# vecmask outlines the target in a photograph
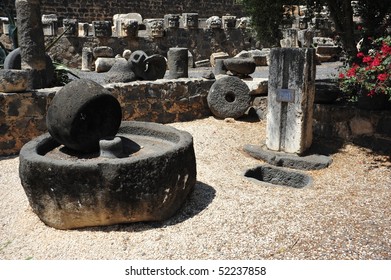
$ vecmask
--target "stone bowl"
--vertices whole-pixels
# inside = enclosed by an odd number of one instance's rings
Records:
[[[159,221],[167,219],[175,213],[181,206],[196,183],[196,161],[194,152],[192,136],[188,133],[162,124],[138,122],[122,122],[116,137],[121,139],[123,148],[122,156],[114,158],[101,157],[99,152],[79,155],[57,142],[47,133],[29,142],[21,149],[19,173],[23,187],[33,210],[46,225],[59,229],[67,229],[144,221]]]
[[[28,88],[29,78],[29,71],[25,70],[18,70],[10,69],[6,70],[2,69],[0,71],[0,92],[24,92]]]

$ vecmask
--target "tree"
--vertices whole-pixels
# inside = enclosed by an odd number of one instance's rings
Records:
[[[263,1],[255,0],[243,0],[242,2],[245,10],[247,14],[251,16],[252,25],[257,34],[258,39],[263,46],[270,47],[274,47],[279,45],[279,42],[282,37],[282,33],[280,27],[282,24],[284,19],[289,20],[284,13],[283,5],[290,5],[294,3],[299,3],[304,2],[299,0],[261,0]]]
[[[360,0],[356,1],[357,5],[353,8],[351,0],[307,0],[303,1],[299,0],[243,0],[243,4],[246,12],[251,16],[254,28],[260,41],[271,46],[278,46],[280,40],[282,36],[281,31],[279,28],[283,20],[283,5],[304,4],[311,10],[323,5],[327,6],[330,12],[330,16],[335,25],[337,35],[340,37],[343,47],[350,58],[355,57],[357,53],[356,44],[362,38],[357,38],[356,33],[357,27],[353,20],[353,16],[359,16],[362,20],[361,24],[363,28],[364,44],[368,37],[376,38],[385,34],[387,27],[390,27],[391,17],[391,6],[388,0]]]

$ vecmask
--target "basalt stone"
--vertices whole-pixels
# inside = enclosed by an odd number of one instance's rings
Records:
[[[122,114],[120,105],[116,98],[107,90],[100,85],[93,81],[85,79],[79,79],[71,82],[66,85],[57,93],[48,109],[47,118],[47,124],[48,130],[51,136],[60,143],[69,148],[81,152],[87,152],[99,150],[99,140],[103,138],[114,136],[117,132],[121,122]]]
[[[235,75],[246,76],[253,73],[254,72],[256,68],[256,64],[252,58],[227,58],[229,59],[224,59],[224,62],[225,68]]]
[[[29,72],[30,71],[24,70],[1,70],[0,68],[0,92],[22,92],[26,90],[28,86]]]
[[[104,72],[106,72],[110,70],[112,66],[116,63],[117,59],[115,58],[104,57],[100,57],[96,59],[95,64],[95,71],[99,73]]]
[[[188,76],[188,49],[186,48],[170,48],[167,55],[168,59],[169,77],[171,79],[183,78],[187,78]]]
[[[114,52],[112,48],[107,46],[98,46],[100,47],[95,47],[92,49],[93,55],[95,58],[102,57],[107,57],[111,58],[114,57]]]
[[[289,153],[272,151],[268,149],[264,146],[250,145],[249,144],[244,146],[244,151],[253,157],[267,162],[272,165],[290,168],[294,169],[307,170],[317,170],[321,169],[326,168],[332,164],[332,158],[328,156],[316,154],[312,154],[304,156],[301,156],[294,154]]]
[[[250,106],[251,97],[249,93],[249,89],[247,85],[239,78],[234,76],[226,76],[221,78],[214,82],[209,91],[207,98],[208,105],[210,109],[215,116],[219,118],[238,118],[242,116]]]
[[[148,57],[145,52],[141,51],[142,50],[137,50],[131,54],[129,60],[131,69],[139,79],[146,80],[151,80],[162,79],[164,76],[166,71],[167,65],[166,59],[161,55],[156,54]]]
[[[185,201],[196,183],[196,162],[192,137],[188,132],[180,131],[172,127],[154,123],[132,122],[123,122],[110,149],[118,151],[122,156],[116,158],[117,152],[112,153],[109,157],[101,157],[99,153],[89,155],[89,159],[69,154],[47,133],[27,143],[20,152],[19,174],[30,205],[33,210],[46,225],[59,229],[68,229],[145,221],[161,221],[170,217],[178,211]],[[117,147],[119,138],[122,142],[122,149]]]
[[[288,169],[284,168],[271,166],[267,165],[261,165],[254,168],[250,169],[245,172],[244,176],[252,180],[266,183],[274,185],[278,185],[296,188],[301,188],[311,186],[313,182],[312,178],[306,174],[300,172],[292,171]]]
[[[122,82],[124,83],[133,81],[137,80],[137,78],[135,74],[132,70],[130,66],[130,63],[124,58],[118,58],[120,59],[116,59],[116,62],[106,74],[105,78],[105,82],[108,83],[113,83]]]
[[[4,69],[21,69],[21,50],[20,48],[16,48],[7,55],[4,61]],[[46,54],[45,57],[46,62],[46,66],[45,70],[43,70],[45,73],[46,81],[46,85],[51,85],[54,79],[54,75],[55,69],[52,60],[48,54]]]

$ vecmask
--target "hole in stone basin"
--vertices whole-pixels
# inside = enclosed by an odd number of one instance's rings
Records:
[[[232,92],[228,92],[227,94],[226,92],[225,99],[226,101],[230,103],[234,102],[236,98],[235,94]]]
[[[296,188],[302,188],[308,186],[312,183],[312,178],[305,174],[289,170],[284,168],[280,168],[269,166],[257,166],[257,167],[247,170],[244,175],[246,177],[260,181],[277,185],[281,185]]]

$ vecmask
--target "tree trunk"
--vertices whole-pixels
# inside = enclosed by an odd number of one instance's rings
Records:
[[[328,6],[330,11],[330,14],[335,24],[336,30],[340,36],[343,46],[347,53],[350,59],[356,57],[357,52],[356,43],[354,36],[353,8],[352,8],[350,0],[326,0]]]

